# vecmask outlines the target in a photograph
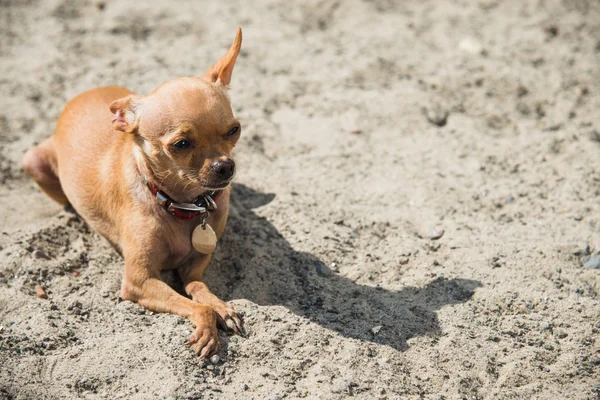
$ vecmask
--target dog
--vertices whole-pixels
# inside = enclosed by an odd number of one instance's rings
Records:
[[[239,27],[234,42],[228,52],[201,77],[182,77],[167,81],[145,97],[122,87],[101,87],[82,93],[68,102],[58,120],[54,135],[26,153],[21,164],[25,171],[50,198],[65,206],[71,205],[84,220],[111,243],[124,257],[124,271],[120,294],[122,299],[136,302],[149,310],[175,314],[189,319],[195,328],[187,343],[202,359],[217,352],[220,344],[217,327],[245,336],[243,321],[231,305],[216,297],[201,280],[211,256],[197,252],[192,246],[191,238],[199,226],[213,228],[218,240],[222,236],[228,216],[231,182],[236,171],[231,153],[241,134],[241,125],[234,115],[226,92],[241,45],[242,33]],[[189,297],[182,296],[161,280],[161,271],[176,269]]]

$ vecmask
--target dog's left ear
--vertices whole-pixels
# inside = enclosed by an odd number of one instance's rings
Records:
[[[110,110],[113,114],[112,124],[114,129],[123,132],[132,133],[136,131],[138,126],[138,109],[137,102],[140,96],[132,95],[126,96],[126,97],[116,100],[110,104]]]
[[[234,66],[241,47],[242,37],[242,33],[241,28],[238,28],[234,42],[229,50],[216,64],[211,67],[203,77],[205,79],[211,82],[227,86],[230,82]]]

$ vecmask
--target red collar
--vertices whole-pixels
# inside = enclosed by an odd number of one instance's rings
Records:
[[[163,191],[158,189],[153,183],[146,179],[146,183],[153,196],[157,199],[158,203],[170,213],[177,218],[181,220],[191,220],[202,214],[206,214],[217,209],[216,200],[222,192],[222,190],[207,192],[199,196],[191,203],[177,203]]]

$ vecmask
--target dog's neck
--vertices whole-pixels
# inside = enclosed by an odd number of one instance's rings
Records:
[[[134,158],[134,173],[132,185],[135,189],[137,196],[140,201],[149,202],[155,206],[158,205],[180,220],[191,220],[200,215],[208,215],[207,213],[217,210],[217,206],[215,201],[222,191],[218,190],[204,193],[187,202],[179,202],[174,199],[156,184],[157,180],[149,161],[145,159],[142,150],[138,147],[134,146],[133,150]],[[151,196],[147,195],[151,192]]]

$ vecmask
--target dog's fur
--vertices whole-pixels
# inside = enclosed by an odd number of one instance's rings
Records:
[[[164,83],[148,96],[140,96],[122,87],[102,87],[85,92],[70,101],[59,118],[54,136],[27,152],[23,159],[23,168],[51,198],[63,205],[70,204],[88,223],[123,254],[125,265],[121,293],[122,299],[136,302],[153,311],[172,313],[189,319],[196,327],[188,343],[202,358],[211,355],[219,348],[217,322],[224,328],[243,334],[243,322],[230,305],[217,298],[201,280],[211,256],[198,253],[191,247],[191,233],[200,222],[200,217],[190,221],[177,219],[160,206],[144,183],[144,176],[178,202],[190,202],[205,191],[226,186],[221,196],[217,198],[218,209],[209,216],[208,221],[220,239],[224,230],[228,214],[231,175],[224,178],[214,169],[219,163],[228,162],[233,166],[231,152],[240,136],[239,122],[235,119],[225,90],[230,81],[234,65],[241,46],[241,29],[238,29],[235,41],[229,51],[202,77],[177,78]],[[160,279],[160,272],[167,269],[177,269],[189,298],[180,295]],[[192,144],[188,149],[180,149],[174,145],[183,139]]]

